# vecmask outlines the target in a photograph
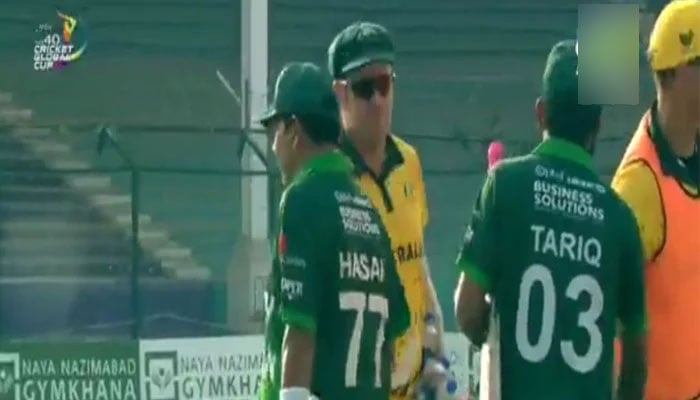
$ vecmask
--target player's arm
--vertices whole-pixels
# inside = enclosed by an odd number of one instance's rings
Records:
[[[457,259],[457,265],[461,273],[455,295],[455,314],[460,330],[477,346],[481,346],[487,337],[490,306],[486,299],[486,295],[490,292],[496,279],[497,265],[495,259],[497,234],[496,229],[496,223],[494,187],[495,182],[494,175],[490,172],[480,192],[473,210],[471,221],[466,230],[463,247]]]
[[[309,198],[300,187],[287,193],[281,216],[281,224],[278,248],[279,254],[281,275],[280,290],[280,306],[282,321],[286,324],[282,352],[282,388],[280,394],[280,400],[308,399],[312,380],[313,363],[315,351],[315,335],[317,323],[318,286],[321,260],[318,249],[325,247],[319,241],[328,235],[321,224],[328,219],[320,218],[308,218],[309,209],[317,209],[314,205],[309,203]]]
[[[437,329],[439,337],[437,349],[431,349],[442,357],[444,354],[444,319],[442,311],[435,287],[430,272],[430,266],[426,255],[422,261],[425,293],[425,301],[427,312],[435,316],[435,325]],[[429,222],[429,214],[426,190],[421,167],[420,161],[417,156],[417,168],[416,177],[418,193],[421,203],[421,220],[424,230]]]
[[[618,384],[618,400],[642,399],[647,376],[647,318],[645,296],[644,273],[644,259],[642,247],[634,215],[626,206],[622,205],[623,213],[621,238],[625,241],[618,292],[619,305],[618,310],[618,315],[622,328],[621,336],[623,357]]]

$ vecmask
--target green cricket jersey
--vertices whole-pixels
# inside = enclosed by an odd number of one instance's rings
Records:
[[[626,334],[644,334],[646,327],[645,296],[643,280],[643,258],[639,235],[633,214],[609,187],[603,184],[593,170],[591,156],[580,147],[560,139],[547,139],[528,156],[505,161],[490,173],[477,201],[458,261],[459,268],[491,295],[493,303],[488,341],[490,362],[487,368],[492,399],[611,400],[613,392],[613,344],[618,320],[622,322]]]
[[[322,399],[387,400],[390,389],[392,341],[409,327],[410,316],[402,285],[398,276],[389,240],[378,213],[360,192],[352,176],[353,166],[346,157],[334,151],[312,159],[284,191],[280,205],[280,228],[267,295],[266,349],[267,367],[263,375],[262,400],[278,399],[281,379],[281,353],[284,330],[287,325],[315,332],[316,346],[311,392]]]

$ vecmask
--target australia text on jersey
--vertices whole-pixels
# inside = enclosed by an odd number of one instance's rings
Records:
[[[600,193],[601,185],[565,175],[563,171],[557,171],[560,173],[537,173],[538,177],[533,184],[534,204],[535,210],[557,213],[564,216],[580,220],[585,219],[600,223],[604,221],[605,215],[603,208],[596,206],[594,191]]]

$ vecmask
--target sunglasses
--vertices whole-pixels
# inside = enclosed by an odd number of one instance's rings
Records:
[[[379,93],[382,97],[386,97],[396,77],[395,73],[383,74],[371,77],[368,77],[355,80],[349,81],[349,85],[355,96],[368,101],[371,100],[375,93]]]

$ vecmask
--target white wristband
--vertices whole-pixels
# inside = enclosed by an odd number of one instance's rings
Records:
[[[289,388],[285,388],[281,389],[280,394],[280,400],[309,400],[311,395],[309,389],[302,387],[291,387]]]

